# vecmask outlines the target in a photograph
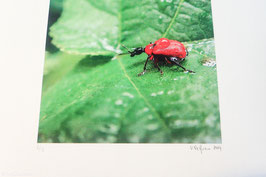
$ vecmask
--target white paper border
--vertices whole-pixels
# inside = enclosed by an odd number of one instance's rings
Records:
[[[25,1],[3,1],[0,6],[1,30],[1,61],[0,65],[1,93],[0,111],[1,127],[0,176],[49,177],[71,177],[75,176],[106,177],[165,177],[188,176],[266,176],[265,162],[266,136],[265,127],[266,109],[266,74],[265,70],[266,62],[266,26],[265,22],[266,16],[266,1],[260,0],[249,1],[245,0],[225,1],[213,0],[212,2],[218,72],[219,93],[222,131],[222,151],[207,151],[202,153],[190,150],[190,145],[182,144],[66,144],[37,144],[38,121],[41,93],[41,81],[43,72],[45,39],[49,2],[48,0],[38,1],[31,0]],[[204,147],[212,147],[212,144],[208,144]]]

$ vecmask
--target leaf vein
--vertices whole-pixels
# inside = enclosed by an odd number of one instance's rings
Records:
[[[170,131],[169,127],[168,127],[163,119],[160,115],[147,99],[148,98],[144,97],[138,88],[127,73],[127,72],[124,66],[118,57],[117,61],[118,60],[120,66],[123,71],[125,76],[137,92],[138,94],[144,101],[147,105],[149,108],[150,106],[150,108],[156,117],[162,124],[165,129],[169,132],[170,132]]]
[[[175,20],[179,13],[181,7],[184,1],[185,0],[181,0],[178,6],[174,16],[171,21],[167,29],[163,35],[162,37],[164,37],[169,33],[170,29],[172,26]]]

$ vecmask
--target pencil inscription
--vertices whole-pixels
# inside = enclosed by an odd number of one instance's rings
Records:
[[[201,153],[202,155],[204,152],[213,151],[217,151],[221,152],[222,150],[222,149],[221,145],[190,145],[190,150],[193,151],[197,151]]]

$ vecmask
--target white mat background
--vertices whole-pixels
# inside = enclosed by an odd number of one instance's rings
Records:
[[[217,60],[222,132],[222,152],[216,151],[210,151],[202,154],[196,151],[191,151],[189,145],[160,145],[148,144],[144,145],[94,144],[37,144],[38,120],[41,95],[41,88],[44,59],[45,41],[48,16],[49,0],[11,0],[0,2],[0,121],[0,176],[9,177],[98,177],[167,177],[188,176],[221,177],[225,176],[240,177],[256,177],[266,176],[266,49],[266,0],[212,0]]]

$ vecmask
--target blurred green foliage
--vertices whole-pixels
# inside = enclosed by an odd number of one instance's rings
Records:
[[[191,41],[209,38],[213,37],[213,32],[211,10],[211,4],[210,0],[134,0],[100,0],[96,1],[90,0],[65,0],[64,9],[62,16],[56,24],[51,29],[50,34],[53,38],[53,43],[62,50],[71,53],[78,54],[101,55],[112,55],[119,47],[121,43],[130,47],[140,46],[156,40],[161,37],[165,37],[182,41]]]
[[[50,52],[55,52],[59,50],[51,43],[52,39],[49,35],[49,31],[50,27],[54,24],[61,15],[63,6],[63,0],[50,0],[50,7],[48,19],[47,33],[46,40],[46,50]]]
[[[125,142],[138,143],[212,143],[221,141],[218,95],[211,9],[211,0],[138,0],[134,1],[128,0],[64,0],[63,8],[59,5],[62,1],[51,0],[50,13],[59,9],[62,13],[49,29],[52,42],[61,52],[52,53],[48,52],[46,57],[39,130],[39,142],[71,142],[86,143],[91,142],[106,143]],[[152,63],[148,66],[149,71],[141,77],[137,77],[138,73],[142,71],[146,56],[142,55],[132,58],[127,55],[118,55],[121,51],[121,44],[131,47],[146,46],[150,41],[154,41],[161,37],[166,37],[184,42],[190,53],[183,65],[189,69],[194,70],[197,74],[188,74],[173,66],[162,65],[163,76],[153,67]]]

